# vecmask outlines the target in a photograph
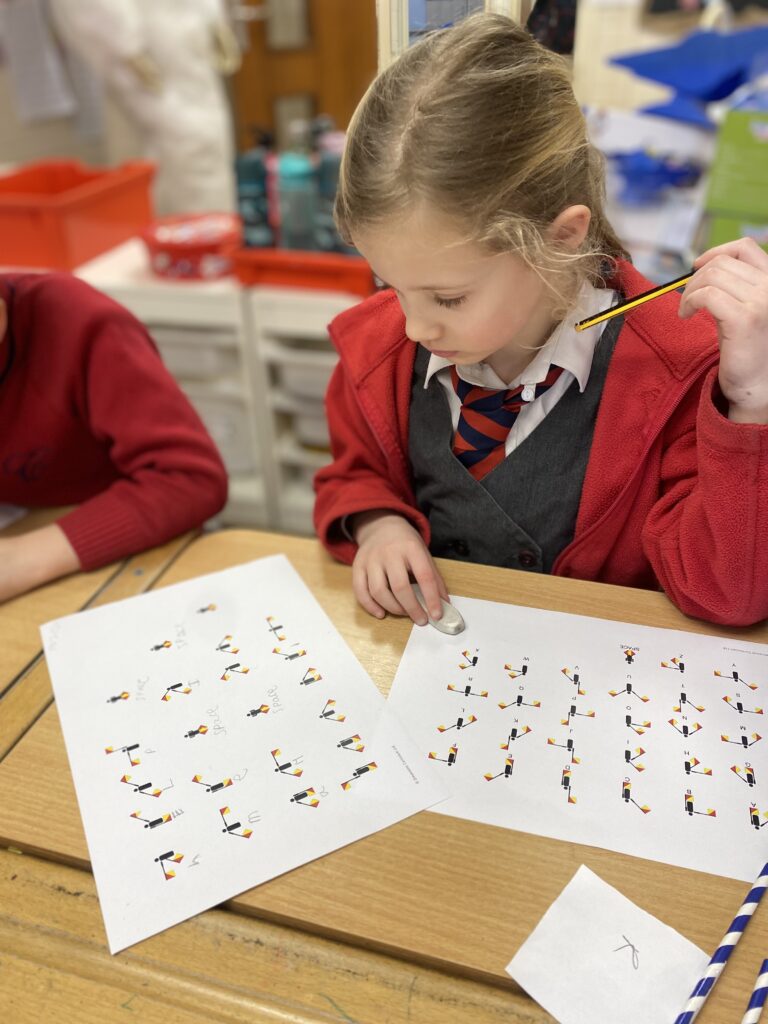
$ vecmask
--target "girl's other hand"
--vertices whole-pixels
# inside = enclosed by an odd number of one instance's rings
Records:
[[[703,307],[717,320],[720,349],[719,383],[722,391],[729,403],[729,419],[746,423],[768,423],[768,256],[753,239],[743,238],[709,249],[694,261],[695,273],[683,292],[680,307],[680,317],[687,318]]]
[[[426,625],[427,617],[413,590],[411,575],[420,586],[430,615],[435,620],[442,617],[441,597],[448,601],[447,588],[428,550],[416,529],[402,516],[381,509],[355,515],[351,525],[359,550],[353,562],[353,590],[358,601],[364,609],[377,618],[383,618],[386,612],[396,615],[409,616],[417,625]]]

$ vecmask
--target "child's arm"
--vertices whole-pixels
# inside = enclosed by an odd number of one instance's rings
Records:
[[[768,424],[768,256],[753,239],[743,238],[712,248],[697,258],[694,264],[696,272],[683,293],[680,305],[680,316],[687,319],[700,309],[707,309],[717,321],[720,350],[719,384],[723,394],[729,404],[728,417],[736,423]]]
[[[371,614],[381,618],[386,611],[399,615],[408,614],[421,625],[427,621],[408,581],[411,574],[420,585],[433,618],[439,618],[442,612],[438,595],[448,596],[445,585],[427,549],[429,529],[427,520],[415,506],[406,473],[405,452],[401,456],[404,465],[398,469],[393,456],[386,457],[368,425],[347,378],[343,366],[339,363],[331,379],[326,398],[326,406],[333,456],[333,462],[315,475],[316,500],[314,518],[318,536],[334,557],[353,565],[353,588],[358,601]]]
[[[76,553],[60,528],[55,523],[23,534],[0,539],[0,603],[43,584],[80,569],[80,563]]]
[[[219,511],[227,498],[227,476],[219,454],[194,409],[160,359],[144,328],[125,310],[91,290],[79,295],[87,286],[74,280],[48,285],[52,312],[58,312],[57,304],[67,302],[70,310],[79,304],[89,310],[78,329],[84,339],[73,378],[66,387],[75,413],[94,437],[108,448],[109,458],[120,477],[57,521],[86,571],[158,545],[200,525]]]
[[[645,552],[663,589],[684,613],[727,625],[749,625],[768,617],[768,353],[768,257],[753,241],[743,239],[711,250],[695,261],[700,268],[686,289],[680,306],[683,318],[700,308],[707,309],[717,321],[722,362],[705,379],[701,395],[694,393],[677,410],[660,463],[661,496],[649,512],[642,535]]]

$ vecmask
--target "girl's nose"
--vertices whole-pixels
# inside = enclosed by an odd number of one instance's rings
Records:
[[[442,334],[441,328],[438,324],[429,321],[424,318],[411,315],[406,315],[406,333],[409,339],[416,342],[428,345],[439,340]]]

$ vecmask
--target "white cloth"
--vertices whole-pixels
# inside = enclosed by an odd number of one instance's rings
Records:
[[[50,0],[51,11],[59,33],[68,46],[100,74],[118,103],[143,134],[146,156],[159,165],[154,191],[157,213],[233,210],[234,206],[234,150],[230,112],[221,79],[214,67],[212,27],[226,17],[223,0],[87,0]],[[157,66],[163,80],[158,94],[144,88],[124,61],[142,55],[149,57]]]
[[[607,321],[581,332],[576,331],[574,325],[578,322],[605,310],[617,300],[612,290],[597,288],[586,282],[579,294],[577,304],[557,327],[520,375],[512,381],[504,383],[486,363],[468,364],[456,367],[460,379],[476,386],[494,389],[507,389],[522,385],[530,388],[530,400],[524,389],[521,396],[526,403],[519,412],[505,442],[505,455],[509,454],[524,441],[551,411],[575,379],[581,393],[585,390],[589,377],[595,348]],[[452,384],[450,368],[453,364],[448,360],[432,354],[428,364],[424,387],[428,387],[435,374],[447,393],[454,432],[458,428],[462,404]],[[544,381],[552,365],[562,367],[564,371],[553,385],[539,398],[534,398],[536,385]]]
[[[15,111],[20,121],[26,123],[53,118],[68,117],[76,113],[77,105],[61,57],[46,20],[43,0],[7,0],[0,4],[0,35],[14,93]]]

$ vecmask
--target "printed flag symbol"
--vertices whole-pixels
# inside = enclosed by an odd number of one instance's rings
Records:
[[[687,722],[680,722],[676,719],[673,718],[667,721],[671,725],[682,735],[686,738],[698,732],[703,728],[700,723],[696,722],[689,726]]]
[[[359,753],[364,751],[365,747],[359,734],[355,734],[337,743],[337,747]]]
[[[263,704],[257,708],[252,709],[246,713],[246,717],[257,717],[258,715],[267,714],[270,710],[269,705]]]
[[[284,762],[282,760],[280,748],[276,748],[271,751],[271,755],[274,761],[276,766],[274,770],[279,773],[296,777],[300,777],[303,773],[303,769],[295,766],[295,759]]]
[[[206,787],[207,792],[217,792],[222,789],[230,787],[233,783],[232,778],[225,778],[220,782],[212,784],[207,783],[203,780],[201,775],[195,775],[191,778],[193,782],[202,785]]]
[[[336,699],[328,699],[324,707],[319,716],[325,720],[343,722],[346,718],[346,714],[341,714],[336,711]]]
[[[684,765],[685,774],[700,774],[708,776],[712,775],[712,768],[705,768],[699,769],[700,762],[696,757],[692,757],[685,760]]]
[[[170,814],[164,814],[155,819],[144,818],[139,810],[131,813],[131,817],[145,822],[144,828],[153,829],[163,824],[170,822],[172,819]]]
[[[470,651],[462,651],[462,657],[466,660],[457,666],[462,670],[474,667],[478,664],[479,655],[472,655]]]
[[[231,813],[229,806],[218,809],[225,827],[221,831],[229,835],[249,839],[253,833],[251,829],[242,829],[241,822],[237,821],[228,824],[226,817]]]
[[[469,726],[477,721],[477,717],[473,715],[469,715],[466,719],[461,715],[452,726],[438,725],[437,730],[441,733],[455,728],[458,731]]]
[[[755,684],[749,683],[742,679],[736,669],[729,673],[722,672],[715,670],[713,675],[719,678],[726,678],[745,686],[751,690],[757,690],[758,686]]]
[[[458,746],[455,744],[449,747],[448,756],[444,758],[439,756],[437,752],[430,751],[427,758],[442,761],[448,765],[449,767],[456,763],[458,752]]]
[[[139,758],[134,757],[132,751],[139,749],[139,744],[137,743],[116,748],[111,746],[105,748],[105,754],[111,754],[118,751],[127,755],[130,764],[133,768],[141,763]]]
[[[763,714],[763,709],[759,707],[752,709],[746,708],[739,698],[735,699],[729,696],[724,696],[723,699],[726,703],[740,714],[746,713]]]
[[[311,787],[294,795],[290,798],[290,802],[316,808],[319,804],[319,799],[317,798],[315,789]]]
[[[199,735],[204,735],[208,733],[209,727],[204,724],[200,724],[197,728],[193,729],[183,735],[186,738],[193,738]]]
[[[509,734],[506,743],[500,744],[500,749],[505,750],[509,749],[510,744],[532,732],[532,728],[526,725],[522,727],[513,727]]]
[[[221,640],[216,647],[217,651],[229,654],[235,654],[239,652],[239,648],[232,645],[233,635],[227,634]]]
[[[341,783],[341,788],[346,791],[350,789],[353,782],[360,778],[364,775],[377,769],[377,762],[371,762],[354,770],[351,778]]]
[[[159,863],[163,871],[164,876],[167,881],[174,878],[176,874],[174,870],[166,868],[166,863],[172,862],[178,864],[183,860],[184,855],[180,853],[178,854],[173,851],[169,851],[155,858],[155,863]]]
[[[648,805],[640,805],[631,795],[631,791],[632,783],[627,779],[625,779],[622,785],[622,798],[626,804],[630,803],[637,807],[643,814],[649,813],[651,809]]]
[[[133,781],[131,776],[126,774],[122,776],[120,781],[131,786],[134,790],[134,792],[153,797],[158,797],[162,794],[162,789],[152,788],[152,783],[150,782],[139,784]]]
[[[497,778],[502,777],[507,778],[511,777],[514,765],[514,759],[511,757],[507,757],[504,762],[504,765],[501,772],[495,774],[489,773],[484,773],[484,778],[488,781],[492,781]]]
[[[191,692],[191,687],[187,686],[186,687],[181,683],[176,683],[166,688],[165,692],[160,699],[165,702],[169,702],[174,695],[189,695]]]
[[[747,748],[757,742],[762,738],[759,734],[753,733],[750,738],[745,734],[741,734],[738,739],[730,739],[729,735],[725,734],[721,734],[721,741],[729,743],[740,744],[743,748]]]
[[[733,765],[730,770],[734,772],[737,776],[751,788],[755,785],[756,779],[753,768],[745,765],[743,769],[741,766]]]
[[[453,684],[447,684],[447,690],[451,692],[458,693],[464,696],[477,696],[483,698],[488,698],[488,691],[473,691],[470,684],[463,687],[459,687]]]
[[[285,640],[286,636],[278,632],[285,627],[277,624],[274,616],[267,616],[266,619],[269,631],[273,633],[277,640],[281,642]]]
[[[288,661],[291,661],[297,659],[306,655],[306,649],[300,649],[293,651],[284,650],[279,647],[272,649],[272,653],[279,655]]]
[[[716,817],[716,809],[709,808],[705,811],[697,811],[694,807],[694,795],[689,791],[687,791],[684,798],[684,804],[686,813],[690,816],[697,815]]]
[[[233,673],[246,675],[250,671],[249,667],[243,666],[238,662],[226,667],[221,677],[220,677],[222,681],[228,681]]]

